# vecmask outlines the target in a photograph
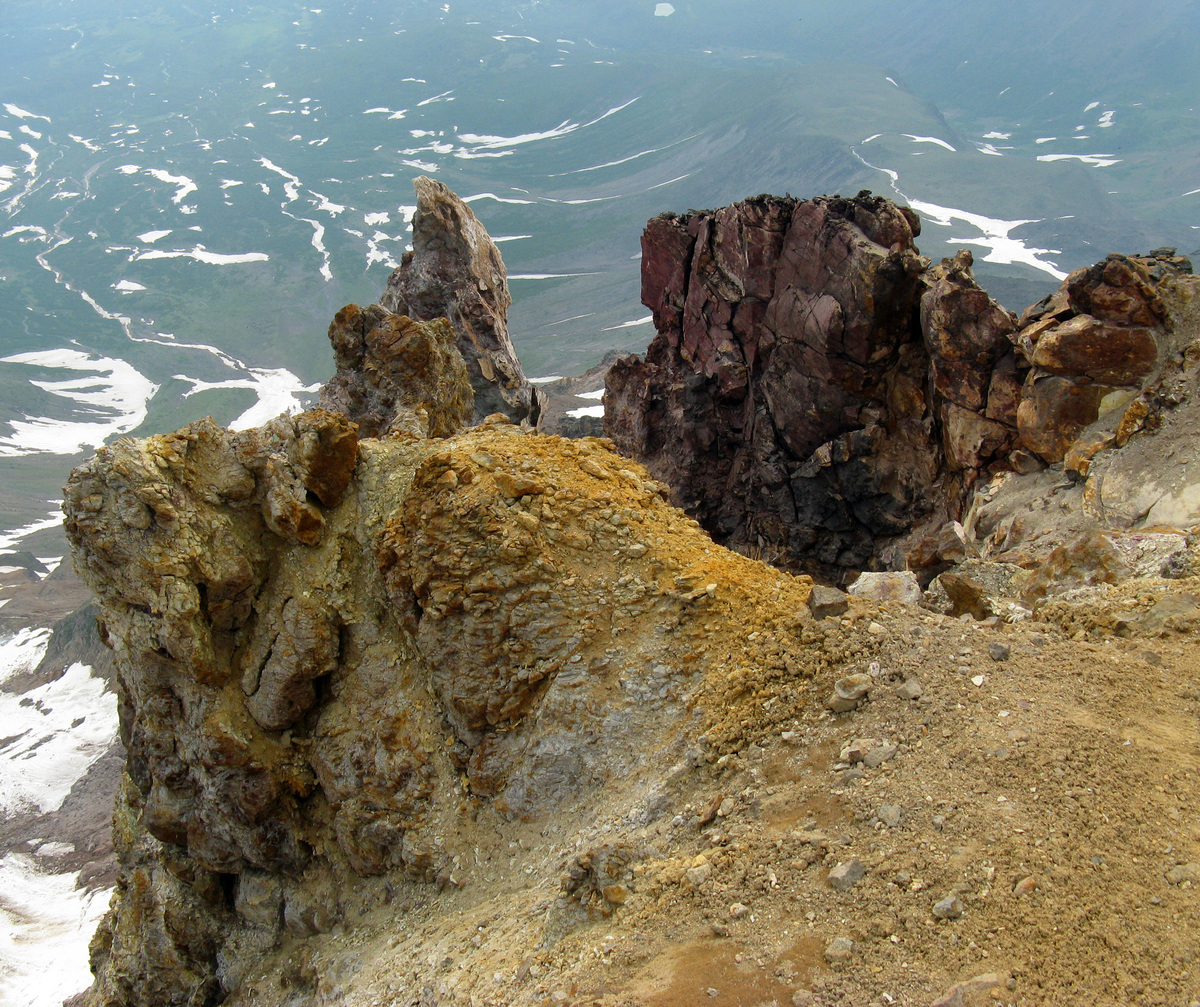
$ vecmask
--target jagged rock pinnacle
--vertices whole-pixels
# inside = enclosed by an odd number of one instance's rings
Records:
[[[499,251],[468,205],[442,183],[422,175],[413,181],[418,203],[413,220],[413,247],[389,279],[380,303],[389,311],[426,321],[444,317],[451,322],[474,389],[476,420],[500,411],[515,421],[536,426],[541,410],[541,395],[526,379],[508,334],[506,318],[511,299],[507,284],[507,272]]]

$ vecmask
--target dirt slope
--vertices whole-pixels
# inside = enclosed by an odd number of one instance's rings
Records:
[[[1049,606],[1051,621],[987,627],[898,606],[873,609],[859,604],[840,620],[813,621],[803,612],[776,612],[775,629],[718,639],[706,658],[709,687],[727,698],[704,711],[710,743],[650,806],[614,785],[599,798],[591,816],[506,824],[482,806],[462,809],[461,827],[476,852],[461,888],[395,885],[347,897],[359,907],[338,930],[276,953],[230,1003],[693,1005],[1002,1003],[1009,1004],[1189,1004],[1200,997],[1197,945],[1200,873],[1200,793],[1200,652],[1193,637],[1200,583],[1138,582]],[[835,716],[824,707],[835,678],[865,672],[874,683],[859,709]],[[719,591],[709,625],[763,625],[764,612],[723,605]],[[864,877],[843,892],[831,886],[840,866],[859,862]],[[570,868],[590,849],[591,871],[568,899]],[[1125,637],[1085,629],[1119,615]]]

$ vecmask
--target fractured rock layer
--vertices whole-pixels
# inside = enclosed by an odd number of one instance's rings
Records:
[[[845,571],[879,567],[930,567],[957,559],[939,547],[945,528],[962,519],[980,473],[1000,469],[1027,471],[1062,460],[1074,446],[1085,461],[1113,442],[1112,435],[1093,444],[1081,436],[1092,423],[1129,403],[1155,371],[1170,340],[1170,322],[1158,290],[1191,266],[1167,249],[1146,257],[1115,256],[1071,275],[1056,294],[1017,320],[975,284],[967,250],[931,268],[914,245],[920,223],[912,211],[864,193],[852,199],[825,197],[809,200],[762,196],[712,212],[657,216],[643,233],[643,302],[653,310],[657,334],[644,356],[622,359],[608,372],[605,432],[672,487],[674,498],[722,543],[781,565],[838,579]]]

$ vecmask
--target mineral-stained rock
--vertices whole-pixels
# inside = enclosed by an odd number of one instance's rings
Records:
[[[921,603],[926,608],[956,617],[968,615],[981,620],[993,616],[1004,618],[1013,615],[1012,603],[1023,595],[1028,577],[1027,571],[1016,565],[969,559],[934,579],[925,593]]]
[[[1042,333],[1036,344],[1032,361],[1034,365],[1051,373],[1066,375],[1084,375],[1097,382],[1112,385],[1132,385],[1147,377],[1153,368],[1158,354],[1157,342],[1152,328],[1112,325],[1086,315],[1078,315]]]
[[[929,269],[925,276],[927,288],[921,299],[921,325],[926,346],[929,351],[934,388],[943,399],[973,412],[980,412],[986,405],[995,362],[1011,350],[1010,334],[1015,331],[1016,318],[993,300],[975,282],[970,270],[973,260],[970,251],[962,250],[955,257]]]
[[[878,550],[876,539],[901,534],[933,506],[927,491],[938,465],[931,410],[924,394],[926,357],[915,323],[923,263],[914,246],[916,215],[865,193],[854,199],[823,198],[807,201],[764,196],[710,213],[657,217],[643,235],[643,301],[652,309],[658,333],[643,360],[631,358],[615,363],[607,378],[606,430],[622,448],[642,461],[719,540],[790,566],[867,566]]]
[[[329,337],[334,349],[336,374],[321,390],[321,406],[346,416],[358,425],[360,436],[376,437],[402,430],[416,436],[444,437],[464,429],[474,412],[474,395],[463,358],[456,346],[454,332],[444,318],[421,323],[403,315],[389,314],[378,304],[363,308],[351,303],[339,311],[329,327]]]
[[[1021,444],[1052,464],[1062,460],[1078,435],[1107,411],[1124,409],[1159,363],[1169,339],[1169,312],[1161,295],[1162,284],[1172,282],[1191,266],[1187,261],[1163,250],[1146,256],[1111,255],[1095,265],[1072,272],[1055,294],[1024,312],[1015,339],[1023,357],[1034,366],[1027,379],[1017,417]]]
[[[1112,389],[1085,379],[1032,372],[1018,411],[1018,425],[1023,445],[1050,463],[1061,461],[1082,430],[1098,418],[1101,401]]]
[[[524,375],[507,330],[507,308],[512,304],[501,254],[468,205],[440,182],[423,176],[413,180],[418,204],[413,219],[413,250],[404,254],[401,265],[390,277],[380,303],[388,311],[425,321],[446,317],[454,331],[475,394],[474,413],[476,420],[498,412],[513,420],[536,425],[541,411],[541,396]]]
[[[462,885],[476,861],[460,837],[460,815],[487,816],[497,827],[571,807],[585,819],[598,788],[647,776],[646,791],[676,769],[690,773],[706,713],[739,704],[737,684],[708,683],[709,650],[726,635],[725,652],[744,643],[745,618],[729,619],[729,630],[699,628],[728,603],[788,626],[807,603],[811,583],[718,549],[690,520],[663,500],[661,486],[604,442],[546,437],[514,424],[493,422],[451,437],[362,439],[343,415],[317,410],[238,434],[204,420],[169,436],[117,441],[73,473],[66,494],[67,530],[114,654],[128,769],[116,816],[121,869],[115,906],[94,947],[93,1005],[216,1004],[246,975],[257,949],[330,931],[344,918],[344,898],[370,899],[363,878]],[[623,871],[607,871],[595,884],[607,913],[630,897]]]

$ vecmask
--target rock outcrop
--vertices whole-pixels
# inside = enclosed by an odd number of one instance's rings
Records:
[[[240,983],[247,963],[280,941],[326,932],[351,910],[375,906],[403,880],[461,886],[473,877],[463,818],[529,822],[568,806],[583,808],[612,779],[660,787],[665,768],[682,761],[703,727],[707,671],[725,632],[691,634],[722,603],[784,616],[803,607],[810,584],[716,549],[695,524],[665,502],[666,489],[598,440],[568,441],[493,422],[453,437],[361,439],[344,416],[319,410],[236,434],[203,420],[169,436],[117,441],[73,474],[66,494],[67,527],[80,573],[96,593],[102,628],[114,651],[128,764],[115,821],[121,872],[113,911],[94,942],[95,1005],[215,1004]],[[780,625],[780,661],[800,646]]]
[[[444,317],[423,323],[403,315],[390,314],[378,303],[364,308],[351,304],[340,310],[328,329],[336,366],[335,376],[321,388],[320,407],[342,414],[357,425],[360,436],[377,437],[401,431],[418,436],[444,437],[464,429],[474,416],[474,394],[461,353],[456,349],[454,332]]]
[[[474,414],[476,419],[500,412],[515,421],[537,426],[542,406],[541,395],[526,379],[507,330],[507,311],[511,304],[505,266],[495,244],[467,204],[440,182],[423,176],[413,180],[418,204],[413,219],[413,247],[390,277],[380,302],[387,311],[425,322],[446,317],[453,329],[475,393]]]
[[[918,220],[914,212],[865,193],[852,199],[824,197],[808,200],[763,196],[712,212],[659,216],[643,233],[643,302],[653,310],[657,333],[644,358],[628,357],[612,367],[607,380],[605,432],[673,489],[673,498],[724,544],[788,568],[839,579],[848,572],[874,568],[943,568],[961,557],[961,523],[980,475],[1000,470],[1027,472],[1067,459],[1075,471],[1119,434],[1084,435],[1097,420],[1129,405],[1164,357],[1172,327],[1160,291],[1191,265],[1167,249],[1147,257],[1112,256],[1093,268],[1074,272],[1055,295],[1017,319],[977,287],[968,250],[933,267],[917,253]]]

